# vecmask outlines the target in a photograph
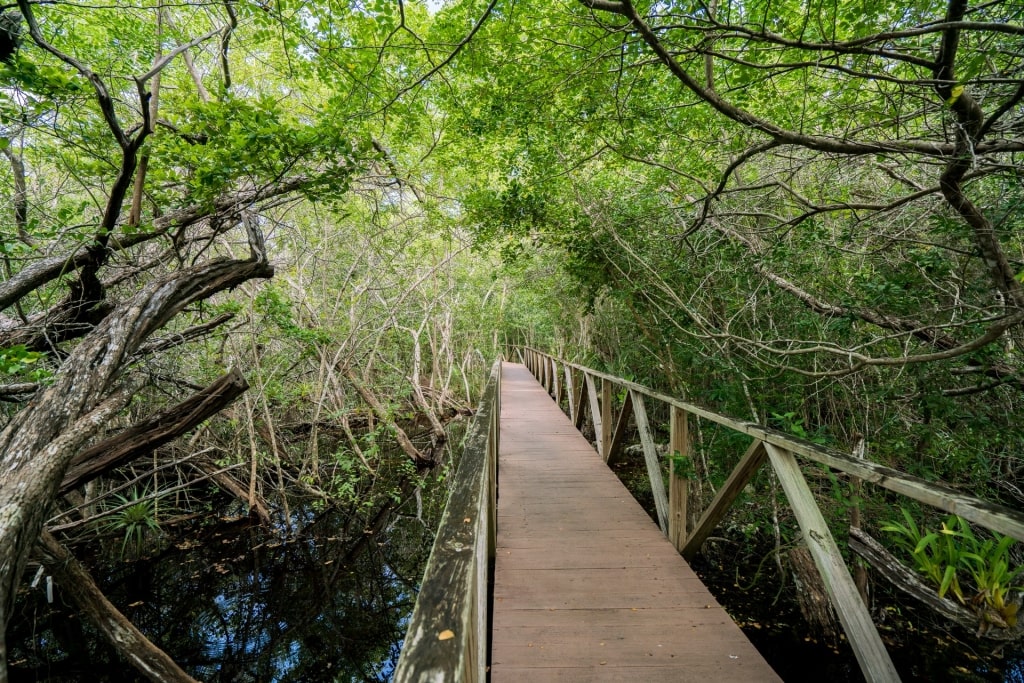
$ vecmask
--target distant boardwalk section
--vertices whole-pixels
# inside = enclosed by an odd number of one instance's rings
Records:
[[[493,605],[491,680],[495,683],[530,681],[658,681],[714,683],[733,681],[776,681],[780,680],[622,484],[523,366],[506,362],[503,367],[501,398],[501,429],[498,486],[497,541]]]

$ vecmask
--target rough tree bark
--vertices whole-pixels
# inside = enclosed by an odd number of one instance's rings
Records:
[[[60,493],[65,493],[177,438],[229,405],[250,387],[242,374],[236,367],[219,378],[212,384],[183,401],[167,409],[159,411],[119,433],[97,443],[74,457],[60,487]]]

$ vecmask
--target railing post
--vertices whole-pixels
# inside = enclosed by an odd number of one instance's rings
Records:
[[[600,404],[601,416],[601,420],[603,428],[600,435],[600,455],[607,462],[611,451],[612,433],[612,384],[609,380],[602,378],[601,383],[601,399]]]
[[[600,408],[596,386],[593,376],[584,371],[585,382],[586,386],[590,416],[594,427],[596,441],[600,450],[603,440],[603,434],[604,426],[602,422],[602,412]]]
[[[669,509],[669,538],[678,551],[682,551],[687,538],[689,476],[692,469],[691,450],[688,428],[688,414],[680,408],[673,405],[670,410],[670,448]]]
[[[569,409],[569,416],[571,421],[575,424],[576,420],[577,404],[575,385],[572,367],[565,363],[563,366],[565,388]]]
[[[558,361],[553,361],[554,394],[555,401],[560,407],[563,394],[563,374],[560,370]]]
[[[559,390],[558,385],[559,380],[557,370],[557,362],[552,356],[548,361],[549,381],[549,395],[557,402],[557,398]]]
[[[621,450],[629,420],[633,414],[632,403],[632,393],[627,390],[625,396],[616,424],[614,432],[611,439],[609,452],[603,456],[605,461],[609,466],[612,465],[616,457]]]
[[[574,409],[573,424],[577,430],[582,430],[584,410],[585,407],[584,400],[587,391],[587,385],[585,379],[585,375],[580,374],[573,370],[572,373],[576,379],[574,379],[574,385],[578,386],[572,400],[575,407]]]
[[[751,445],[730,474],[727,480],[719,489],[715,497],[705,510],[680,552],[686,561],[692,561],[699,552],[703,543],[725,516],[738,496],[751,480],[767,457],[763,441],[755,440]]]

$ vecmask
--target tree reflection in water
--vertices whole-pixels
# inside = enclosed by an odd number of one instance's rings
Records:
[[[191,539],[166,548],[158,555],[129,563],[105,563],[93,573],[106,594],[143,632],[194,677],[210,682],[285,681],[386,681],[390,678],[432,539],[429,529],[415,518],[395,517],[382,533],[343,533],[352,520],[336,510],[308,516],[308,522],[286,540],[241,521],[201,530]],[[23,591],[9,635],[11,681],[128,681],[143,680],[62,600],[57,586],[53,605],[47,605],[43,589]]]

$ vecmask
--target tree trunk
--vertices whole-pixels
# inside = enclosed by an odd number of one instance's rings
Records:
[[[41,389],[0,434],[0,470],[5,474],[0,482],[0,630],[6,629],[25,564],[74,456],[85,443],[131,400],[137,386],[123,377],[125,367],[147,338],[190,304],[248,280],[273,276],[273,269],[262,256],[262,245],[253,245],[253,257],[246,260],[219,260],[173,273],[149,283],[90,332],[71,353],[49,386]],[[7,650],[4,639],[0,638],[0,682],[6,679]]]
[[[789,558],[797,588],[797,600],[801,613],[815,631],[829,641],[836,641],[839,633],[838,622],[820,574],[808,550],[802,545],[789,552]]]
[[[41,535],[39,545],[43,552],[43,563],[65,593],[75,604],[81,613],[105,636],[112,646],[144,676],[155,683],[198,683],[186,673],[164,652],[145,637],[102,593],[88,572],[52,534],[44,531]]]
[[[248,383],[237,368],[227,373],[206,388],[173,407],[157,412],[116,435],[103,440],[73,458],[70,468],[61,483],[60,490],[62,494],[163,445],[182,435],[229,405],[249,387]]]

